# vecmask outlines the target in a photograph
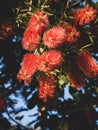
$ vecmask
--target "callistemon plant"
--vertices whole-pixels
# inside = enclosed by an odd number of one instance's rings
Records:
[[[28,53],[24,55],[19,72],[17,75],[17,77],[19,81],[23,80],[25,85],[30,84],[30,82],[32,82],[33,77],[37,77],[36,78],[39,83],[40,84],[36,86],[38,89],[39,94],[38,95],[40,99],[44,102],[48,102],[49,100],[55,96],[57,87],[62,86],[62,88],[67,84],[69,84],[69,86],[73,87],[78,90],[79,89],[85,86],[86,88],[86,82],[85,78],[93,78],[98,76],[98,65],[97,63],[92,56],[90,50],[89,52],[89,47],[92,43],[92,36],[89,40],[88,38],[89,44],[85,43],[85,39],[83,39],[82,34],[83,34],[83,30],[88,29],[88,30],[84,32],[90,31],[90,24],[94,24],[97,18],[97,16],[98,10],[93,7],[82,7],[79,9],[67,10],[65,6],[62,6],[63,10],[62,8],[61,15],[60,12],[57,19],[55,12],[54,14],[50,13],[54,11],[52,6],[51,5],[51,1],[46,1],[41,4],[40,6],[40,10],[39,8],[35,9],[30,19],[29,20],[23,35],[22,44],[23,50],[24,48],[27,52]],[[57,4],[60,6],[62,5],[59,0],[57,1],[53,1],[53,2],[56,6]],[[56,22],[52,22],[52,18],[54,21]],[[82,41],[84,42],[82,47]],[[62,77],[66,77],[63,80]],[[91,35],[89,32],[87,36],[90,34]]]
[[[4,97],[0,97],[0,112],[2,110],[5,104],[5,100]]]

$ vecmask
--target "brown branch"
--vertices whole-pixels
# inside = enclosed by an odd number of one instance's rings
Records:
[[[31,130],[31,129],[25,126],[24,126],[11,117],[10,113],[7,111],[7,108],[6,111],[7,114],[10,119],[18,125],[26,130]]]

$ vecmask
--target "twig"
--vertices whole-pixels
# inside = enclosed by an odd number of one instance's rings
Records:
[[[32,6],[31,8],[32,4],[32,0],[30,0],[29,3],[30,7],[29,5],[29,13],[32,9]]]
[[[41,7],[42,11],[44,9],[45,5],[48,1],[49,0],[45,0]]]
[[[10,113],[6,110],[6,112],[10,119],[20,126],[21,127],[25,129],[26,130],[32,130],[29,128],[24,126],[11,117]]]

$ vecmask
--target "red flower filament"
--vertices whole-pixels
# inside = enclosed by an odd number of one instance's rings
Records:
[[[45,102],[46,102],[51,98],[54,96],[55,84],[54,86],[55,80],[55,79],[53,75],[51,74],[47,74],[49,75],[41,75],[39,78],[40,87],[39,88],[39,98],[43,100]]]
[[[68,43],[72,43],[76,41],[79,36],[79,32],[76,30],[77,29],[68,24],[65,24],[64,27],[66,35],[65,36],[65,44],[67,42]]]
[[[80,9],[76,11],[75,11],[74,15],[75,19],[74,19],[76,24],[79,25],[77,24],[82,25],[87,24],[95,19],[97,14],[97,10],[93,9],[93,7],[86,7],[81,9]]]
[[[98,74],[98,65],[94,59],[88,51],[81,51],[79,54],[78,58],[77,56],[77,63],[80,68],[87,77],[92,78],[97,76]]]
[[[18,79],[20,80],[24,80],[25,84],[26,84],[30,83],[32,78],[31,78],[34,73],[35,73],[37,69],[38,63],[37,64],[38,55],[32,54],[26,54],[24,57],[22,62],[22,66],[17,76]]]
[[[46,32],[45,33],[43,38],[44,42],[44,44],[50,48],[58,48],[59,47],[64,43],[65,39],[65,32],[64,28],[60,26],[55,26],[57,27],[54,27],[50,29]]]
[[[49,23],[47,14],[44,13],[44,11],[37,11],[31,18],[29,23],[28,26],[29,29],[38,33],[39,34],[41,34],[47,26]]]
[[[23,37],[22,44],[23,48],[30,51],[30,50],[34,50],[40,43],[40,41],[41,35],[46,27],[47,27],[48,23],[48,18],[46,14],[45,15],[43,11],[37,11],[31,18],[27,28],[25,32]]]
[[[29,30],[27,30],[24,34],[23,41],[22,39],[22,44],[23,48],[30,51],[30,50],[34,50],[39,44],[40,43],[40,39],[39,35],[35,32],[33,32]]]
[[[62,64],[63,61],[62,54],[60,51],[54,50],[49,51],[45,52],[42,56],[41,54],[41,59],[39,65],[39,70],[46,72],[46,71],[50,71],[58,67]]]

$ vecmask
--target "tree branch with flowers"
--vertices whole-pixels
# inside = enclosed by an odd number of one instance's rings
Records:
[[[1,46],[0,51],[1,57],[0,61],[3,65],[0,66],[2,73],[0,72],[1,77],[0,94],[0,107],[1,117],[3,116],[2,112],[6,113],[11,120],[17,124],[14,129],[21,129],[48,130],[98,130],[98,124],[97,122],[98,118],[97,114],[98,104],[97,102],[98,98],[98,33],[98,3],[94,0],[32,0],[16,1],[15,5],[15,0],[10,2],[8,7],[12,6],[11,7],[13,13],[8,20],[3,19],[0,23],[0,42]],[[28,116],[31,117],[38,116],[35,120],[26,121],[25,125],[17,121],[22,121],[25,115],[18,114],[25,111],[29,114],[29,110],[33,110],[37,106],[37,113]],[[15,109],[19,96],[25,104],[25,108],[22,106],[21,108]],[[13,95],[16,96],[16,99],[13,98]],[[6,2],[10,0],[6,0]],[[3,23],[2,21],[6,21]]]
[[[47,1],[41,2],[40,0],[40,8],[39,8],[35,11],[34,12],[29,21],[23,35],[22,46],[27,52],[24,57],[18,74],[17,77],[20,81],[24,79],[24,84],[26,85],[31,82],[31,81],[34,75],[39,82],[39,86],[35,86],[39,89],[39,98],[40,98],[45,102],[46,102],[55,95],[55,88],[61,86],[59,77],[64,76],[67,80],[63,82],[62,86],[63,88],[65,84],[70,84],[70,86],[76,88],[77,90],[82,88],[86,86],[86,77],[89,78],[93,78],[97,76],[98,76],[98,65],[94,59],[91,55],[87,46],[92,46],[93,45],[90,40],[91,39],[88,39],[88,43],[85,43],[85,37],[83,36],[81,31],[84,31],[86,33],[87,29],[89,31],[91,30],[91,26],[95,26],[96,25],[95,21],[97,20],[97,15],[98,11],[95,7],[89,6],[82,7],[78,9],[70,8],[71,2],[67,3],[67,7],[65,6],[63,0],[60,4],[60,1],[54,1],[54,4],[60,6],[59,8],[61,9],[60,20],[58,17],[58,23],[53,23],[49,21],[52,16],[54,20],[56,16],[53,14],[49,15],[49,9],[52,11],[51,5],[53,1]]]

